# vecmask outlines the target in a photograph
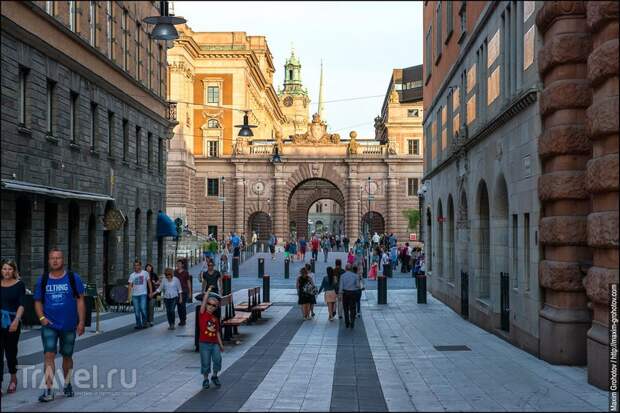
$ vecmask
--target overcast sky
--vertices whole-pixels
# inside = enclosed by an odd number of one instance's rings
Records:
[[[174,1],[174,13],[188,20],[187,24],[195,31],[244,31],[249,35],[265,35],[276,67],[274,86],[276,91],[283,81],[283,65],[290,54],[291,43],[302,64],[301,72],[304,85],[308,89],[311,101],[310,114],[317,111],[320,68],[321,58],[324,64],[325,116],[330,133],[339,133],[345,139],[350,131],[355,128],[361,138],[374,138],[373,120],[380,112],[392,69],[422,64],[422,2],[246,2],[206,1],[194,2]],[[373,96],[379,96],[374,98],[328,103],[334,100]]]

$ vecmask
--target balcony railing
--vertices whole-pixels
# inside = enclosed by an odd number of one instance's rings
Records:
[[[370,144],[364,144],[360,145],[361,153],[363,155],[382,155],[384,154],[384,150],[386,146],[379,143],[374,143]]]
[[[250,146],[250,154],[255,155],[271,155],[273,151],[273,145],[271,144],[254,144]]]

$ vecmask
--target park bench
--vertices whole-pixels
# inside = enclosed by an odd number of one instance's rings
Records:
[[[260,287],[248,288],[248,300],[237,305],[233,308],[237,311],[247,312],[251,314],[250,321],[254,321],[261,317],[261,313],[269,308],[273,304],[270,302],[261,302]]]

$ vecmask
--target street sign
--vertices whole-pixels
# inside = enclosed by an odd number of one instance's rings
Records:
[[[415,233],[410,233],[409,236],[409,240],[412,241],[417,241],[417,234]]]

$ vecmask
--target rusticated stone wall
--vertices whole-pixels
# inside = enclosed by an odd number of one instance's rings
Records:
[[[586,127],[592,146],[593,155],[587,166],[586,175],[586,187],[591,196],[591,208],[587,223],[588,244],[593,250],[593,263],[584,282],[593,313],[592,327],[588,330],[587,347],[588,369],[588,382],[604,389],[608,386],[609,356],[609,283],[618,282],[619,273],[618,269],[619,221],[618,206],[619,168],[618,143],[619,131],[618,78],[619,44],[618,3],[614,1],[592,1],[587,4],[587,23],[592,35],[592,51],[587,60],[587,76],[592,88],[592,102],[586,113]]]
[[[543,46],[539,53],[539,69],[543,85],[540,101],[540,110],[542,121],[542,133],[539,139],[539,153],[542,169],[539,185],[539,197],[543,205],[540,223],[540,241],[543,251],[539,267],[539,279],[543,301],[539,319],[540,335],[540,358],[554,364],[586,365],[586,334],[592,321],[582,280],[591,260],[591,252],[587,241],[587,218],[590,211],[589,195],[585,188],[587,163],[591,156],[591,146],[588,140],[586,124],[586,110],[592,101],[590,83],[587,77],[587,60],[591,47],[591,39],[586,19],[586,3],[582,1],[554,1],[545,3],[537,14],[536,23],[543,37]]]

